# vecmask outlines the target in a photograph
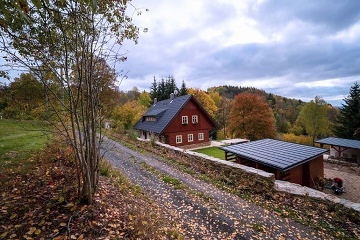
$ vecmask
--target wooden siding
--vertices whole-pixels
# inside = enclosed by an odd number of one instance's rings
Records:
[[[289,170],[285,172],[281,172],[281,171],[271,167],[237,156],[235,162],[247,166],[263,170],[267,172],[275,174],[275,179],[287,181],[309,187],[314,187],[314,181],[319,177],[324,177],[323,156],[320,156],[308,162],[306,162]]]
[[[173,146],[182,146],[199,144],[204,143],[210,143],[209,132],[208,130],[204,132],[203,130],[198,130],[198,131],[178,132],[174,133],[170,133],[166,135],[165,139],[167,139],[167,141],[166,143]],[[176,136],[177,136],[180,135],[182,136],[182,143],[176,143]],[[193,140],[192,142],[188,142],[188,134],[193,134]],[[198,137],[198,133],[202,133],[204,134],[204,138],[203,140],[199,140]]]
[[[199,144],[210,141],[209,132],[216,127],[204,112],[199,108],[195,102],[191,99],[179,112],[173,119],[170,124],[166,128],[163,134],[167,140],[167,144],[175,146],[182,146],[195,144]],[[198,118],[198,122],[195,124],[192,123],[192,116],[197,114]],[[188,123],[184,125],[182,123],[182,116],[188,116]],[[176,136],[181,134],[182,138],[182,143],[176,143]],[[198,133],[204,133],[204,139],[199,141],[198,137]],[[193,134],[193,142],[188,142],[188,134]]]

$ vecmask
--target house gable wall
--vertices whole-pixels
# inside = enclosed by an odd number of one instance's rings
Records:
[[[210,142],[209,133],[210,130],[215,128],[215,126],[205,113],[198,106],[193,99],[190,99],[172,120],[170,124],[166,128],[163,133],[169,145],[178,146],[190,145],[201,144],[208,142]],[[182,117],[187,115],[188,119],[188,123],[185,125],[182,124]],[[195,124],[192,123],[192,116],[198,115],[198,122]],[[182,143],[176,143],[176,136],[180,135],[182,136]],[[188,134],[193,134],[193,142],[188,142]],[[204,134],[204,138],[202,141],[198,137],[199,132]]]

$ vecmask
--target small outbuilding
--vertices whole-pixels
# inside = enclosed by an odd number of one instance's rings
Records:
[[[347,139],[331,137],[330,137],[319,140],[314,142],[321,144],[320,145],[322,148],[325,144],[330,146],[330,156],[333,158],[342,158],[346,160],[349,160],[353,162],[358,162],[356,163],[360,164],[360,141],[358,140]]]
[[[324,176],[323,155],[327,150],[322,148],[315,147],[271,139],[264,139],[261,140],[232,145],[220,148],[225,152],[225,159],[244,165],[263,170],[274,174],[276,179],[287,181],[310,187],[314,187],[316,178]]]

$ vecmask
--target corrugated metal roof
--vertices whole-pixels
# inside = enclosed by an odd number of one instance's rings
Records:
[[[143,121],[143,117],[134,125],[134,129],[142,130],[156,133],[160,134],[180,110],[189,100],[193,96],[189,95],[184,95],[186,96],[181,96],[170,99],[163,100],[153,104],[143,116],[156,116],[157,120],[155,121]]]
[[[316,143],[318,143],[330,145],[345,147],[350,148],[356,149],[360,149],[360,141],[356,140],[346,139],[340,138],[331,137],[327,138],[316,141]]]
[[[251,160],[274,168],[282,171],[286,171],[301,164],[311,160],[321,155],[327,151],[326,149],[298,144],[282,141],[270,139],[261,140],[243,143],[220,148],[226,152],[230,152],[243,158]]]

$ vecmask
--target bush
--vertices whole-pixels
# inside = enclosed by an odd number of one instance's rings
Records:
[[[126,131],[128,137],[132,140],[136,140],[138,136],[139,136],[138,131],[137,131],[133,129],[129,130]]]
[[[292,133],[288,133],[290,134],[283,134],[281,140],[288,141],[286,142],[291,142],[301,144],[312,146],[313,145],[313,141],[311,137],[309,136],[302,135],[298,136]]]

